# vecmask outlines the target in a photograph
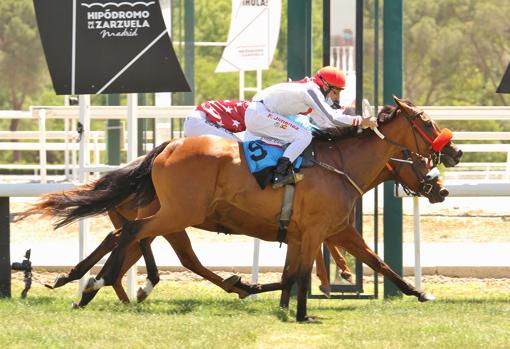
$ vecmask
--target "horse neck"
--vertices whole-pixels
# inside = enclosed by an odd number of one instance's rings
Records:
[[[370,135],[362,138],[356,138],[336,141],[336,147],[337,151],[331,152],[331,156],[335,158],[335,162],[340,164],[342,168],[365,193],[378,184],[385,180],[391,179],[391,176],[385,177],[381,177],[381,169],[385,168],[386,163],[402,149],[397,146],[382,140],[374,133]],[[403,116],[381,125],[380,130],[387,138],[399,144],[403,144],[409,125]]]
[[[370,183],[367,190],[370,190],[374,188],[378,185],[386,181],[390,180],[395,179],[395,178],[392,172],[387,169],[386,166],[385,167],[379,174],[375,179],[375,180]]]

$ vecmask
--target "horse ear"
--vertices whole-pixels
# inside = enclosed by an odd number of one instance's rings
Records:
[[[410,114],[414,113],[413,112],[413,107],[408,104],[405,100],[402,100],[398,98],[395,96],[393,96],[393,98],[397,105],[399,107],[407,113]]]

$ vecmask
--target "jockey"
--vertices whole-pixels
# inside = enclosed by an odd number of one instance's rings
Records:
[[[244,122],[245,111],[249,101],[225,100],[211,100],[203,103],[197,106],[193,112],[184,120],[184,137],[207,135],[215,135],[240,142],[242,140],[234,133],[245,131],[245,120]]]
[[[327,66],[318,70],[314,77],[293,82],[276,84],[265,89],[256,94],[245,112],[246,133],[256,136],[278,140],[283,144],[289,144],[278,162],[274,172],[273,189],[295,182],[292,165],[294,161],[312,141],[312,133],[287,117],[302,114],[308,115],[315,124],[322,128],[329,128],[339,126],[355,126],[376,127],[377,123],[375,118],[364,119],[356,115],[352,116],[344,114],[341,110],[332,109],[338,105],[340,93],[345,87],[345,76],[343,72],[333,66]]]

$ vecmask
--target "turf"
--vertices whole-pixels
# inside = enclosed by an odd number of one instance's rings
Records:
[[[203,281],[168,281],[160,283],[145,303],[128,306],[118,304],[111,290],[105,288],[85,310],[71,310],[70,305],[76,298],[76,285],[70,285],[52,292],[36,284],[26,300],[18,299],[22,283],[14,281],[12,299],[0,300],[0,348],[135,348],[150,347],[173,348],[442,348],[508,348],[510,344],[510,305],[508,280],[492,285],[479,279],[465,282],[426,283],[425,288],[436,295],[438,301],[422,304],[410,297],[388,301],[380,300],[309,300],[309,314],[320,316],[319,324],[300,324],[295,322],[295,300],[291,301],[290,312],[278,308],[278,293],[267,294],[254,299],[240,300]]]

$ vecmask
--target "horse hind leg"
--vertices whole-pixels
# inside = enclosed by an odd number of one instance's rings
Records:
[[[96,281],[93,288],[99,288],[103,286],[112,286],[119,275],[122,265],[125,256],[128,248],[132,243],[143,239],[160,235],[175,233],[183,230],[189,224],[185,224],[176,219],[172,222],[171,215],[160,210],[153,216],[133,221],[129,221],[125,223],[122,229],[121,236],[118,246],[114,250],[108,259],[107,262],[103,268],[105,277]]]
[[[83,260],[81,261],[74,267],[71,270],[68,274],[61,274],[57,276],[53,284],[54,285],[45,284],[45,286],[51,289],[61,287],[72,281],[77,280],[81,278],[98,262],[108,253],[112,251],[119,239],[118,231],[114,231],[109,233],[106,237],[96,249]]]
[[[139,247],[141,251],[145,261],[147,272],[147,277],[144,286],[140,287],[137,292],[137,301],[140,302],[144,301],[149,295],[152,291],[155,286],[159,283],[160,279],[159,274],[152,250],[150,246],[153,239],[147,238],[139,241]]]

